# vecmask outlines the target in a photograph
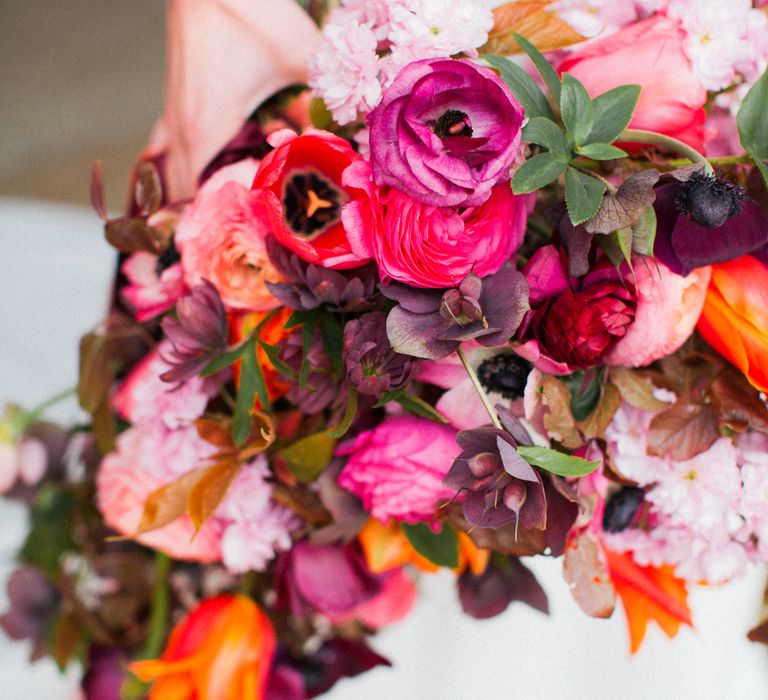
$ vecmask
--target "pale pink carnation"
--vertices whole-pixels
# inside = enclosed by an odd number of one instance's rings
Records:
[[[344,444],[337,451],[338,455],[347,456],[347,462],[338,479],[339,485],[361,498],[364,507],[384,523],[391,517],[413,523],[431,518],[442,502],[450,500],[455,494],[454,490],[445,487],[442,481],[460,450],[456,442],[454,428],[428,420],[404,415],[388,417],[374,429],[362,432],[355,439]]]
[[[165,339],[133,369],[112,399],[112,406],[123,418],[132,423],[145,422],[159,422],[167,429],[174,429],[188,425],[202,415],[210,399],[218,392],[219,382],[211,378],[204,379],[194,376],[178,386],[161,380],[160,375],[172,368],[161,356],[170,351],[170,343]]]
[[[636,20],[638,16],[636,5],[632,0],[612,0],[608,3],[603,0],[560,0],[550,5],[547,9],[554,12],[580,34],[585,37],[590,38],[611,33]]]
[[[757,544],[761,561],[768,562],[768,436],[757,433],[747,433],[739,437],[737,444],[738,460],[740,465],[743,485],[739,511],[745,521],[745,529],[747,533],[754,534],[757,538]]]
[[[362,24],[368,24],[372,29],[381,48],[386,48],[390,31],[391,11],[401,0],[360,0],[342,0],[343,11],[352,14]]]
[[[120,268],[129,283],[120,291],[134,312],[137,321],[142,322],[155,317],[172,308],[185,291],[182,266],[178,262],[157,273],[158,256],[145,252],[136,252],[127,257]]]
[[[342,125],[355,121],[359,114],[367,113],[380,102],[382,91],[378,80],[379,68],[379,59],[376,52],[378,41],[369,23],[362,23],[356,14],[337,9],[330,16],[323,32],[323,40],[309,63],[309,83],[315,95],[321,97],[337,123]]]
[[[268,291],[265,281],[280,281],[280,276],[274,268],[266,252],[265,239],[269,232],[269,225],[258,192],[249,190],[258,165],[252,158],[220,169],[203,186],[192,203],[187,206],[177,226],[175,241],[181,255],[186,283],[190,288],[206,279],[215,286],[226,306],[232,309],[266,311],[275,308],[279,303]]]
[[[606,364],[633,367],[645,366],[658,359],[669,355],[678,349],[693,332],[702,310],[711,273],[711,267],[698,268],[686,277],[674,274],[661,262],[656,263],[635,259],[634,267],[637,302],[634,320],[624,337],[619,340],[605,357]]]

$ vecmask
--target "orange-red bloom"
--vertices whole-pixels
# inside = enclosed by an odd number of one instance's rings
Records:
[[[713,271],[698,329],[707,342],[721,354],[740,369],[758,390],[768,391],[768,269],[753,257],[746,255],[727,262],[712,266]]]
[[[243,596],[222,595],[205,600],[187,615],[172,631],[161,659],[140,661],[129,664],[129,669],[143,681],[155,681],[148,700],[241,700],[245,698],[260,700],[264,697],[268,675],[275,649],[275,633],[267,617],[251,599]]]

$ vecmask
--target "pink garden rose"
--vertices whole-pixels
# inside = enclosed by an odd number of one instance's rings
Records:
[[[639,84],[642,88],[638,104],[628,127],[654,131],[679,139],[699,150],[703,148],[706,90],[692,72],[692,65],[684,50],[685,33],[677,21],[658,14],[650,18],[627,26],[615,34],[586,44],[569,55],[559,66],[559,73],[568,73],[582,82],[593,97],[624,84]]]
[[[390,185],[427,204],[438,206],[478,206],[487,200],[494,185],[509,178],[509,169],[519,149],[523,116],[523,109],[500,78],[491,70],[468,61],[434,58],[410,63],[403,68],[383,95],[381,102],[369,115],[371,159],[374,180],[380,185]]]
[[[245,160],[221,169],[202,187],[195,199],[185,210],[177,226],[175,241],[181,255],[186,284],[191,287],[207,280],[215,286],[225,305],[231,309],[255,311],[268,311],[280,305],[265,286],[265,281],[276,282],[282,278],[272,265],[266,251],[265,238],[269,231],[267,217],[259,194],[251,191],[249,187],[257,168],[256,160]]]
[[[197,179],[207,164],[230,139],[236,135],[249,115],[270,96],[289,85],[307,83],[307,62],[320,40],[320,32],[309,16],[292,0],[172,0],[168,4],[167,74],[164,113],[154,132],[145,156],[164,154],[166,187],[171,201],[194,196]]]
[[[676,351],[692,333],[701,314],[711,273],[711,267],[698,268],[685,277],[673,273],[661,262],[646,264],[637,258],[634,265],[637,299],[635,317],[625,336],[617,342],[604,359],[607,364],[634,367],[645,366]]]
[[[451,499],[456,492],[444,486],[442,481],[460,450],[455,440],[455,431],[448,426],[425,419],[404,415],[388,417],[372,430],[362,432],[353,440],[341,445],[336,454],[349,458],[338,479],[338,484],[361,498],[364,507],[375,517],[385,523],[390,517],[412,523],[432,518],[441,501]]]
[[[525,233],[527,198],[514,196],[507,183],[494,187],[483,205],[463,209],[425,204],[392,187],[378,187],[372,182],[370,166],[362,160],[345,170],[344,182],[351,190],[354,199],[343,209],[342,216],[353,251],[360,257],[374,257],[383,281],[395,280],[423,288],[445,288],[457,285],[470,271],[482,278],[499,270],[521,244]]]

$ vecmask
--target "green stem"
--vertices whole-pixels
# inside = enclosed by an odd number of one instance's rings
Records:
[[[472,367],[461,346],[456,351],[468,376],[479,396],[495,428],[499,429],[503,429],[498,417],[495,411],[491,405],[487,395],[480,382],[475,371]]]
[[[30,423],[37,421],[47,409],[60,402],[74,395],[77,391],[76,387],[72,387],[58,393],[47,399],[31,410],[28,414],[28,418]]]
[[[163,645],[166,637],[170,595],[168,585],[168,577],[171,561],[168,556],[160,552],[156,552],[154,564],[154,590],[148,632],[144,647],[142,651],[141,658],[149,659],[158,657],[162,651]]]
[[[713,157],[707,159],[710,164],[726,166],[751,163],[753,161],[747,156],[738,156],[732,155],[730,156]],[[690,165],[691,161],[688,159],[673,159],[668,161],[668,165],[675,167],[680,167]]]
[[[626,129],[615,139],[620,142],[637,143],[654,145],[673,150],[686,157],[695,163],[700,163],[707,174],[714,175],[714,169],[707,159],[700,153],[686,144],[676,139],[665,135],[650,131],[631,129]]]

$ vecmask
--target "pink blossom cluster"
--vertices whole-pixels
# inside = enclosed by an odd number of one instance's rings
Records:
[[[675,566],[677,574],[690,581],[720,583],[743,574],[751,561],[768,562],[768,513],[764,507],[768,489],[768,437],[755,433],[745,434],[735,441],[725,438],[718,439],[705,451],[687,460],[680,461],[647,455],[649,425],[655,413],[623,404],[606,430],[608,453],[614,467],[620,474],[647,489],[645,499],[649,506],[645,527],[630,527],[618,533],[604,535],[607,547],[620,551],[631,551],[638,564],[658,566],[667,563]]]
[[[106,523],[118,532],[129,535],[137,529],[146,499],[153,491],[191,471],[208,465],[217,448],[199,437],[193,421],[202,415],[211,397],[218,392],[218,383],[212,379],[192,378],[176,388],[160,380],[159,375],[171,368],[161,357],[169,349],[165,340],[135,368],[113,399],[115,410],[133,425],[118,437],[116,449],[102,460],[97,477],[98,504]],[[290,532],[298,522],[289,510],[271,501],[271,487],[267,481],[269,471],[265,457],[261,455],[242,468],[214,516],[207,521],[196,535],[190,518],[186,515],[161,528],[140,535],[137,539],[144,544],[161,550],[176,558],[208,563],[221,560],[229,571],[239,574],[249,570],[263,570],[277,551],[291,548]]]
[[[444,0],[345,0],[340,7],[332,12],[325,25],[320,45],[309,63],[309,83],[315,95],[322,98],[337,123],[341,125],[350,123],[370,112],[380,101],[384,90],[391,84],[399,71],[409,63],[421,59],[454,55],[462,52],[471,54],[486,41],[493,22],[491,12],[475,0],[454,0],[447,12]]]

